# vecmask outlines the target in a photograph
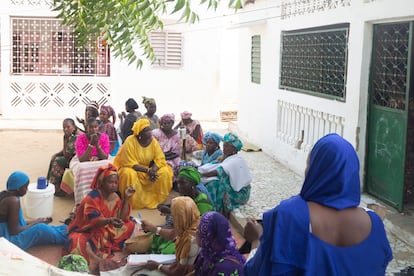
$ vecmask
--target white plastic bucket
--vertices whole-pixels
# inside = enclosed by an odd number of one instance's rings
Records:
[[[54,196],[55,188],[53,184],[48,185],[45,189],[37,189],[37,183],[31,183],[28,187],[27,194],[23,197],[25,200],[25,204],[26,216],[33,219],[44,217],[51,217],[53,213],[53,208]]]

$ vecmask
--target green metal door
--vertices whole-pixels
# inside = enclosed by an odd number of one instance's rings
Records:
[[[412,34],[413,22],[400,22],[398,23],[374,25],[372,60],[371,64],[369,113],[368,124],[367,169],[366,187],[368,193],[372,194],[401,211],[403,206],[404,177],[405,167],[406,141],[409,92],[412,43]]]

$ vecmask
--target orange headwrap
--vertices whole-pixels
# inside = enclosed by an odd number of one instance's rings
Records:
[[[101,188],[101,186],[105,178],[109,176],[114,174],[118,174],[117,169],[113,164],[109,163],[108,164],[103,166],[99,167],[95,175],[90,187],[93,191],[94,190]]]
[[[150,126],[151,124],[149,120],[145,118],[142,118],[135,122],[132,128],[133,134],[135,136],[139,134],[143,129]]]

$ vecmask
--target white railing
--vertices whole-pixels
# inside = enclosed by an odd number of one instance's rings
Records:
[[[324,112],[295,104],[278,100],[277,136],[279,140],[293,147],[302,151],[309,152],[317,140],[324,135],[330,133],[335,132],[342,136],[344,129],[345,118],[337,115]]]
[[[281,19],[285,19],[301,15],[305,15],[318,12],[334,9],[341,7],[346,7],[351,5],[351,0],[283,0],[281,6]]]

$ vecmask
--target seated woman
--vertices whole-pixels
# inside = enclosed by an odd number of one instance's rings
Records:
[[[203,137],[203,131],[201,127],[200,122],[191,118],[192,115],[193,114],[187,111],[184,111],[181,115],[181,119],[182,119],[174,128],[174,129],[178,129],[180,127],[185,127],[187,131],[188,136],[186,138],[186,153],[190,153],[196,150],[201,150],[203,147],[202,139]]]
[[[111,106],[107,105],[108,106],[102,106],[100,110],[99,118],[100,120],[99,127],[99,131],[100,133],[104,133],[108,135],[110,143],[110,155],[115,156],[119,147],[118,136],[115,128],[114,125],[116,121],[115,112],[113,108]],[[108,119],[112,116],[112,122]]]
[[[101,258],[112,258],[114,253],[118,251],[122,251],[124,241],[130,237],[135,227],[135,223],[129,219],[131,208],[129,200],[135,192],[133,188],[129,186],[122,190],[124,201],[118,196],[118,184],[119,178],[116,167],[109,163],[99,168],[96,173],[91,185],[91,190],[76,209],[76,213],[74,219],[68,226],[67,230],[69,238],[64,247],[63,251],[64,255],[69,254],[76,254],[81,255],[88,260],[91,272],[96,272],[98,263]]]
[[[67,240],[66,225],[58,226],[51,226],[47,224],[53,220],[50,218],[41,218],[31,221],[25,221],[23,215],[22,208],[20,202],[20,198],[26,194],[29,183],[29,179],[28,175],[20,171],[14,171],[8,178],[6,186],[7,190],[0,192],[0,237],[3,237],[12,243],[24,250],[36,245],[49,244],[62,244]]]
[[[125,141],[114,160],[115,166],[119,169],[120,181],[120,189],[122,190],[131,185],[137,191],[131,199],[131,203],[134,209],[149,208],[156,208],[158,204],[162,203],[167,199],[172,187],[173,173],[171,168],[167,163],[163,152],[157,140],[153,138],[151,132],[150,121],[145,118],[141,118],[133,125],[133,135],[129,136]]]
[[[174,124],[174,114],[165,114],[159,120],[160,124],[160,128],[152,130],[152,134],[154,138],[156,138],[161,147],[163,151],[168,164],[172,167],[174,173],[177,173],[179,163],[181,159],[181,142],[180,137],[177,131],[172,128]]]
[[[64,133],[63,140],[63,149],[52,156],[51,159],[47,175],[48,182],[55,185],[55,196],[64,196],[67,194],[62,190],[60,189],[62,178],[66,168],[69,168],[69,164],[71,160],[75,154],[75,142],[78,135],[78,130],[73,119],[69,118],[63,119],[63,129]]]
[[[205,148],[202,155],[201,164],[199,165],[203,165],[209,163],[215,163],[221,161],[223,154],[222,150],[220,148],[220,143],[223,139],[219,134],[210,132],[207,132],[203,137],[203,144]]]
[[[65,192],[70,193],[74,192],[75,200],[75,204],[78,204],[86,195],[90,190],[91,182],[96,172],[97,168],[108,163],[108,159],[110,147],[108,135],[99,132],[99,127],[97,119],[93,117],[88,119],[87,126],[87,132],[78,136],[75,144],[76,150],[76,154],[72,159],[69,166],[73,174],[74,183],[62,182],[62,188]]]
[[[139,107],[137,103],[133,98],[129,98],[126,102],[125,105],[125,109],[128,114],[124,112],[118,115],[120,119],[120,127],[119,125],[120,132],[120,136],[122,140],[122,144],[128,136],[132,134],[132,127],[135,122],[143,115],[138,111],[136,109],[140,108]]]
[[[140,267],[139,273],[151,275],[147,272],[156,270],[162,274],[160,275],[168,275],[177,276],[186,275],[193,270],[194,261],[199,252],[199,247],[196,241],[195,235],[200,219],[200,214],[197,207],[194,202],[190,197],[180,196],[172,199],[171,208],[171,213],[174,219],[174,228],[176,236],[175,245],[175,249],[176,261],[170,265],[166,265],[153,261],[149,261]],[[169,229],[164,229],[157,227],[155,233],[160,236],[165,231],[169,231]],[[146,222],[143,221],[143,229],[151,230],[146,228]]]
[[[251,221],[245,225],[245,238],[252,243],[252,251],[244,269],[245,275],[380,275],[385,275],[387,265],[393,258],[391,248],[381,219],[375,212],[359,207],[361,195],[359,161],[355,150],[351,144],[337,134],[328,134],[320,139],[314,146],[308,157],[305,179],[300,194],[283,201],[279,205],[263,214],[263,229]]]
[[[250,196],[251,183],[252,179],[245,160],[238,152],[243,146],[242,142],[236,134],[228,133],[223,138],[224,142],[223,146],[224,160],[214,169],[210,171],[203,171],[201,166],[198,169],[203,177],[215,177],[217,178],[205,184],[212,198],[215,209],[228,217],[230,211],[247,202]]]
[[[86,105],[85,110],[85,118],[80,118],[76,117],[77,121],[82,124],[82,128],[80,128],[78,129],[82,132],[86,132],[87,130],[87,122],[90,117],[94,117],[95,118],[99,117],[99,106],[97,102],[95,101],[91,101]]]
[[[143,101],[142,102],[147,110],[147,112],[143,114],[142,118],[147,118],[151,123],[150,127],[153,129],[159,128],[159,119],[157,115],[155,113],[157,109],[156,103],[154,99],[153,98],[149,98],[143,97]]]
[[[201,249],[194,263],[195,276],[213,275],[230,276],[236,275],[243,276],[243,266],[245,262],[245,258],[238,252],[236,243],[231,231],[229,221],[221,214],[217,212],[206,212],[201,218],[197,233],[196,234],[198,243]]]

